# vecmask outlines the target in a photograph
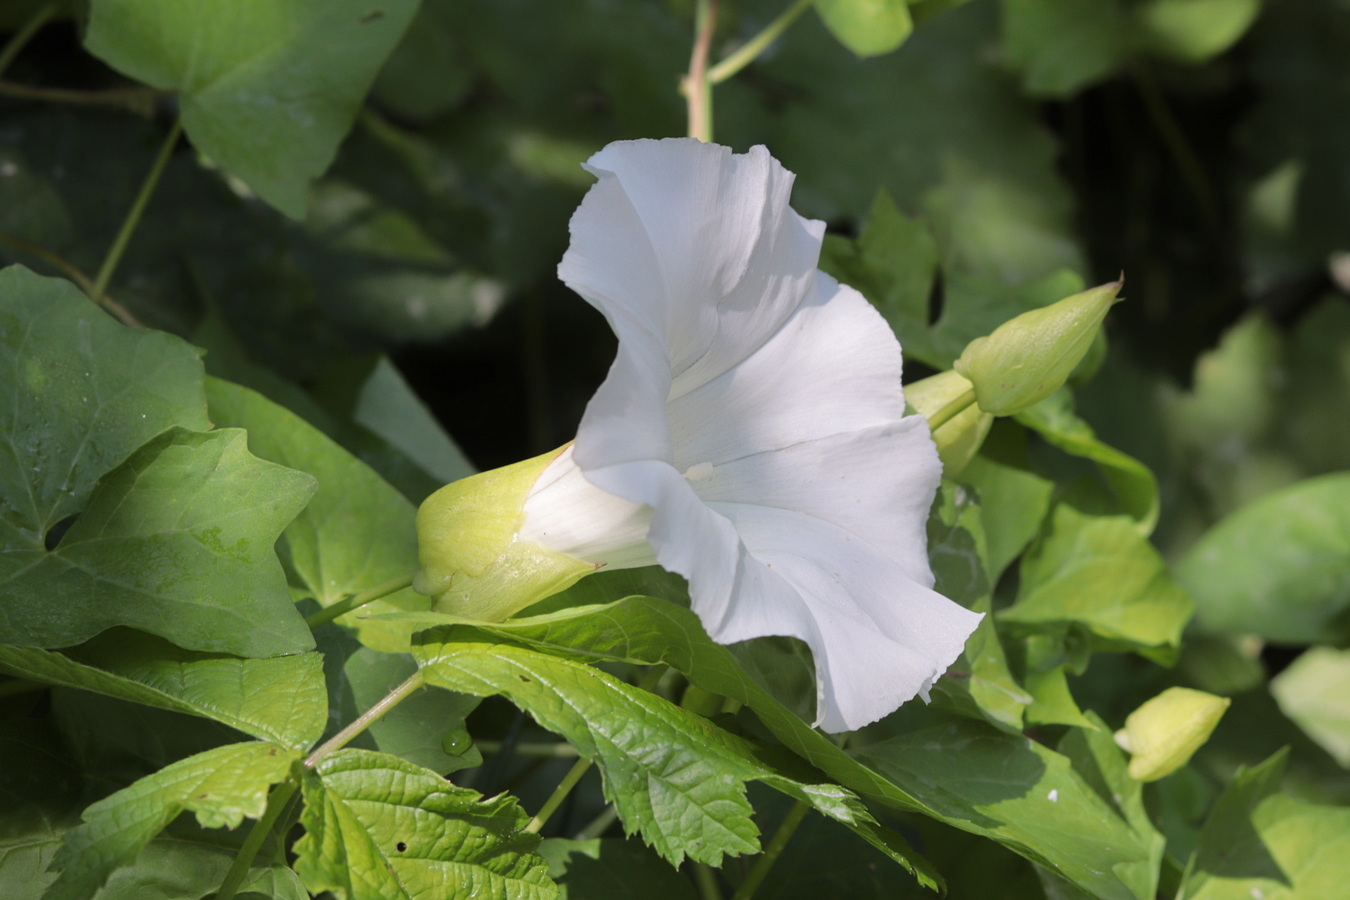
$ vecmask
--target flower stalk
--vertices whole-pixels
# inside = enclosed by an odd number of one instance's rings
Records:
[[[716,85],[732,77],[760,56],[767,47],[771,44],[813,4],[814,0],[793,0],[795,1],[758,34],[709,70],[706,77],[710,84]]]
[[[692,50],[689,71],[682,81],[681,89],[687,99],[688,115],[688,136],[709,143],[712,139],[712,93],[707,71],[711,43],[715,28],[718,4],[718,0],[698,0],[695,23],[695,39]]]

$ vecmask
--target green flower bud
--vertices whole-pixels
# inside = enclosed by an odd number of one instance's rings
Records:
[[[1116,743],[1133,755],[1127,771],[1132,778],[1144,782],[1157,780],[1181,768],[1207,740],[1230,704],[1230,699],[1187,688],[1173,687],[1146,702],[1127,717],[1124,729],[1115,734]]]
[[[501,621],[526,607],[568,587],[597,568],[593,564],[517,536],[523,522],[525,501],[537,479],[562,451],[555,450],[534,458],[462,479],[445,486],[426,499],[418,511],[416,523],[421,569],[414,578],[413,589],[434,599],[436,610],[483,621]]]
[[[974,388],[970,381],[956,371],[946,371],[905,386],[905,399],[912,408],[929,420],[945,476],[952,477],[959,473],[977,453],[985,438],[993,421],[993,416],[981,410],[974,401]]]
[[[1083,291],[1043,308],[1027,312],[1006,322],[989,335],[971,341],[953,367],[973,383],[980,409],[997,416],[1013,415],[1042,400],[1063,385],[1091,347],[1108,309],[1120,299],[1116,296],[1124,284],[1121,280]]]

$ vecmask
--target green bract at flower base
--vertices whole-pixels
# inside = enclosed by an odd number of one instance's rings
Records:
[[[963,469],[978,452],[993,422],[993,416],[981,410],[973,400],[974,387],[968,379],[952,369],[907,385],[904,395],[909,405],[929,421],[945,475],[952,478]]]
[[[1128,770],[1130,777],[1145,782],[1158,780],[1182,767],[1207,740],[1231,703],[1229,699],[1193,689],[1174,687],[1147,701],[1126,718],[1125,728],[1115,734],[1116,743],[1133,755]]]
[[[566,588],[596,569],[595,565],[517,537],[525,517],[525,500],[544,470],[563,452],[563,448],[514,464],[461,479],[438,490],[421,505],[416,520],[421,568],[414,580],[414,589],[433,598],[438,611],[484,621],[502,621],[524,608]]]
[[[989,335],[972,341],[954,363],[954,369],[973,383],[979,408],[996,416],[1014,415],[1042,400],[1063,385],[1087,353],[1109,308],[1120,299],[1117,295],[1123,285],[1123,279],[1075,294],[1046,307],[1024,313],[1003,324]]]

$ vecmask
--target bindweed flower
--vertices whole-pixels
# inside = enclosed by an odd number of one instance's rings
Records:
[[[900,347],[887,324],[862,296],[816,269],[824,224],[801,218],[787,206],[793,177],[760,146],[745,154],[689,139],[613,143],[589,159],[586,168],[598,178],[571,220],[571,244],[558,270],[561,278],[603,314],[620,339],[617,359],[585,412],[575,442],[557,453],[526,493],[513,541],[598,568],[657,564],[688,579],[693,609],[714,641],[730,643],[768,635],[793,636],[809,644],[817,667],[817,724],[831,732],[855,729],[878,719],[929,687],[955,659],[981,617],[934,592],[924,528],[942,466],[923,417],[903,415]]]

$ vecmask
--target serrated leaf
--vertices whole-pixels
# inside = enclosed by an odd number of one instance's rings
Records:
[[[1066,758],[1026,738],[1002,732],[972,719],[952,719],[946,724],[924,728],[883,741],[851,748],[851,755],[907,789],[950,824],[993,839],[1048,868],[1100,900],[1150,900],[1154,895],[1133,874],[1151,860],[1152,847],[1082,779]]]
[[[1150,534],[1158,521],[1159,503],[1157,479],[1149,468],[1131,457],[1099,441],[1090,426],[1074,414],[1072,394],[1066,387],[1015,417],[1017,421],[1036,432],[1049,443],[1071,455],[1086,459],[1096,464],[1121,505],[1136,520],[1138,530],[1144,535]]]
[[[1186,591],[1174,581],[1156,550],[1139,533],[1134,520],[1125,515],[1096,515],[1066,501],[1057,504],[1039,540],[1022,559],[1017,603],[1000,613],[999,620],[1039,629],[1067,627],[1070,623],[1082,624],[1107,647],[1130,649],[1164,660],[1173,657],[1179,645],[1181,633],[1192,613],[1193,603]]]
[[[1255,633],[1269,640],[1289,643],[1338,642],[1350,634],[1350,473],[1312,478],[1267,496],[1236,511],[1202,536],[1177,565],[1178,577],[1195,596],[1198,622],[1207,630]]]
[[[273,547],[279,533],[305,504],[315,488],[312,477],[251,456],[242,431],[193,432],[175,428],[148,442],[100,481],[86,507],[55,549],[23,548],[0,555],[0,584],[6,597],[0,634],[8,644],[53,648],[80,643],[108,628],[124,625],[159,635],[187,649],[259,657],[311,650],[313,637],[295,610]]]
[[[483,799],[477,792],[450,784],[437,773],[390,755],[346,748],[322,758],[304,778],[304,836],[296,845],[296,869],[314,894],[328,889],[344,900],[405,900],[424,897],[465,900],[551,900],[558,892],[547,876],[547,862],[535,853],[540,838],[522,831],[528,819],[511,796]]]
[[[913,30],[913,24],[906,0],[815,0],[814,5],[822,20],[837,39],[857,56],[866,57],[888,53],[901,45]]]
[[[43,900],[89,900],[114,870],[133,861],[141,850],[181,812],[192,812],[204,828],[235,828],[246,818],[260,818],[265,810],[269,787],[285,779],[299,754],[270,743],[255,742],[222,746],[181,760],[91,805],[83,814],[83,823],[67,832],[51,866],[61,874],[43,895]]]
[[[293,749],[307,748],[321,736],[327,715],[321,657],[315,652],[264,659],[248,659],[186,651],[156,637],[120,628],[61,653],[32,648],[0,647],[0,670],[43,683],[77,688],[150,706],[210,718],[262,739],[271,740]]]
[[[66,280],[41,277],[18,265],[0,271],[0,383],[13,386],[0,393],[0,538],[6,548],[40,550],[52,526],[83,508],[99,478],[148,440],[174,424],[203,431],[211,426],[206,417],[199,351],[175,337],[161,332],[128,329],[113,321]]]
[[[297,0],[240,0],[226,5],[186,6],[173,0],[92,0],[85,48],[125,74],[158,88],[178,91],[185,130],[198,148],[243,179],[266,200],[294,218],[303,216],[307,184],[328,167],[381,65],[401,37],[417,6],[415,0],[386,0],[375,7],[363,0],[334,0],[318,4]]]
[[[248,428],[250,447],[266,459],[310,473],[319,483],[313,499],[283,534],[284,558],[302,589],[323,606],[404,575],[411,575],[418,567],[414,508],[408,500],[360,461],[296,415],[251,390],[214,378],[206,379],[211,415],[219,424]],[[429,607],[429,601],[408,588],[391,594],[337,620],[356,629],[362,641],[377,650],[389,652],[407,651],[410,627],[370,620],[380,613]]]
[[[506,644],[455,642],[453,631],[438,630],[421,634],[413,651],[429,684],[483,696],[502,693],[527,712],[542,726],[567,738],[583,757],[595,760],[603,772],[605,791],[629,831],[640,831],[645,841],[676,866],[687,857],[711,865],[720,865],[725,854],[737,855],[758,850],[757,833],[745,795],[746,780],[759,780],[848,826],[910,870],[927,885],[939,883],[926,868],[915,868],[902,838],[879,827],[851,792],[836,785],[803,783],[767,766],[748,743],[655,695],[626,684],[587,665]]]

